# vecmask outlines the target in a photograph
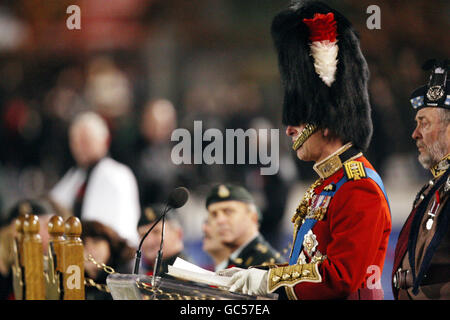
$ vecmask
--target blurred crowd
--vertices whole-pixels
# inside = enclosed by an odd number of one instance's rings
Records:
[[[295,161],[280,121],[282,93],[275,56],[269,32],[271,19],[289,1],[182,1],[139,0],[127,1],[51,1],[44,6],[37,0],[10,0],[0,3],[0,193],[0,216],[3,226],[9,224],[11,208],[22,199],[37,199],[47,195],[50,190],[75,163],[69,144],[69,126],[75,116],[84,111],[94,111],[105,120],[111,133],[108,154],[111,158],[129,167],[137,179],[140,207],[166,202],[169,192],[178,186],[186,186],[199,202],[192,210],[204,210],[204,196],[214,183],[231,182],[245,186],[253,195],[263,214],[261,233],[279,249],[277,231],[285,213],[289,192],[298,181],[308,182],[313,178],[312,165]],[[416,163],[414,145],[410,137],[414,125],[412,112],[409,108],[409,95],[412,90],[426,81],[420,69],[421,63],[431,57],[444,57],[449,52],[448,42],[443,41],[442,32],[448,29],[450,4],[443,0],[430,2],[425,0],[401,1],[327,1],[348,16],[360,33],[362,49],[368,61],[371,73],[370,87],[373,111],[374,135],[367,156],[384,178],[393,173],[391,168],[396,159],[401,159],[400,166],[420,180],[423,172]],[[280,129],[280,170],[276,175],[264,176],[260,174],[260,165],[224,165],[188,164],[176,165],[170,160],[174,143],[170,138],[174,128],[185,128],[192,131],[194,120],[202,120],[203,129]],[[82,29],[70,31],[65,27],[66,7],[74,3],[80,4]],[[368,30],[365,25],[368,16],[365,10],[372,3],[381,7],[381,30]],[[199,228],[198,239],[203,238]],[[202,216],[196,211],[193,216]]]

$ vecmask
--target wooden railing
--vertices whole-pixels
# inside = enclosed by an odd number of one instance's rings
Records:
[[[49,241],[49,248],[43,248],[41,238],[39,234],[40,226],[38,216],[31,214],[21,214],[16,221],[16,228],[17,234],[14,246],[15,250],[15,262],[13,266],[13,282],[15,299],[36,300],[85,300],[84,260],[84,248],[81,238],[82,228],[80,220],[73,216],[68,218],[65,222],[61,216],[52,216],[48,223]]]

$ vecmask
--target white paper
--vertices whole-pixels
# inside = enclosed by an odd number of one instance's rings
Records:
[[[214,272],[204,269],[196,265],[186,261],[178,257],[172,266],[168,266],[168,270],[167,274],[180,279],[198,282],[206,284],[220,287],[228,289],[230,287],[229,283],[232,276],[219,275]]]
[[[181,258],[179,257],[178,256],[172,266],[178,269],[185,269],[183,270],[199,273],[206,274],[210,274],[214,275],[215,273],[211,271],[204,269]]]

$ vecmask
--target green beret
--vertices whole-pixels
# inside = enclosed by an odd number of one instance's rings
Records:
[[[208,195],[206,199],[206,209],[211,204],[224,201],[239,201],[251,204],[255,204],[255,206],[258,216],[258,220],[261,224],[262,218],[262,213],[256,205],[254,200],[252,196],[244,187],[236,185],[230,184],[220,184],[213,187]]]
[[[249,203],[254,203],[254,200],[250,193],[244,188],[240,186],[229,184],[221,184],[213,187],[209,193],[206,199],[206,207],[213,203],[225,201],[239,201]]]

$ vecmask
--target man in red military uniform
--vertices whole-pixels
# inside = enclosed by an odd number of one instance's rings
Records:
[[[450,207],[449,203],[450,191],[450,82],[447,78],[449,61],[440,62],[434,59],[427,61],[424,65],[424,70],[433,69],[428,83],[412,92],[411,101],[413,108],[417,110],[416,119],[417,125],[411,137],[416,141],[419,153],[419,161],[423,167],[431,171],[433,177],[418,193],[411,212],[402,229],[396,247],[392,276],[393,292],[395,299],[404,300],[421,300],[436,299],[450,300]]]
[[[319,2],[296,3],[276,16],[272,25],[272,33],[278,54],[281,74],[285,90],[283,113],[283,122],[287,126],[286,133],[292,140],[297,157],[304,161],[314,161],[314,169],[319,176],[303,197],[292,219],[294,224],[293,245],[288,264],[271,266],[267,269],[255,268],[240,271],[233,275],[230,290],[259,295],[275,292],[282,298],[297,299],[383,299],[383,292],[380,282],[391,226],[390,210],[386,194],[380,177],[362,153],[368,147],[372,133],[367,83],[369,74],[366,62],[359,48],[359,41],[348,20],[338,12]]]

